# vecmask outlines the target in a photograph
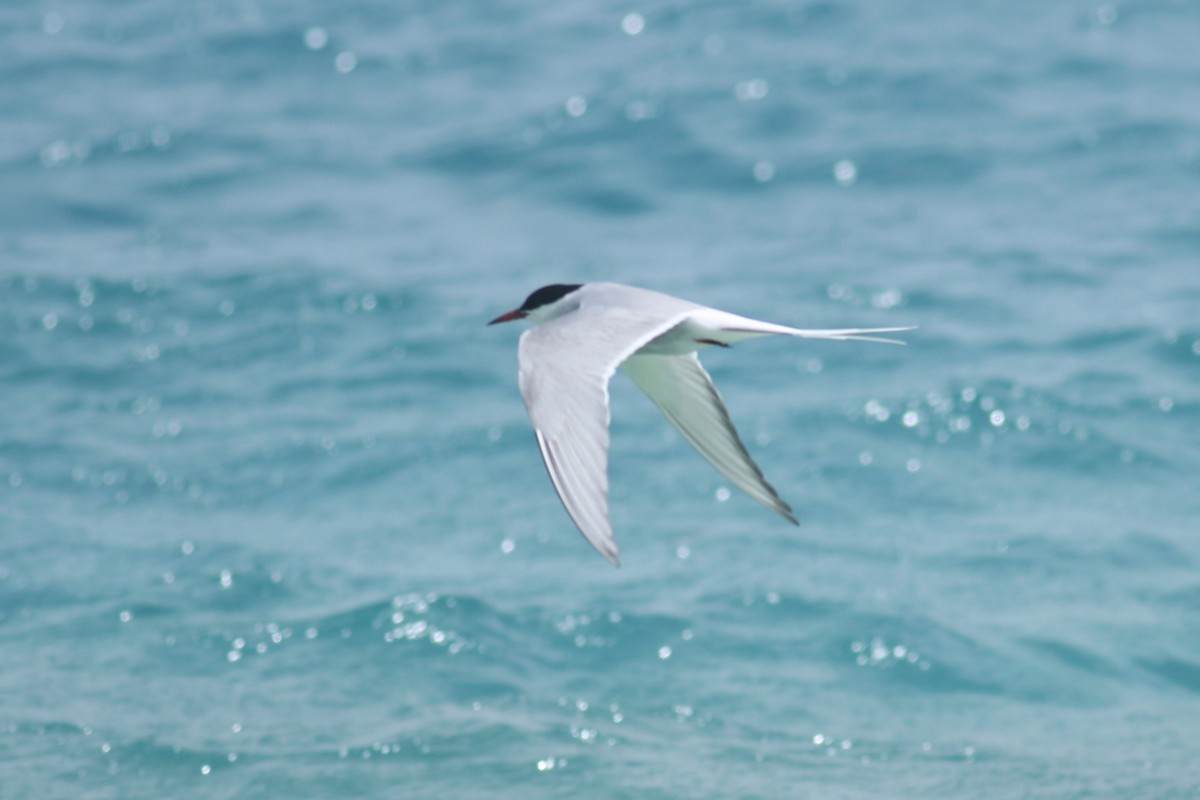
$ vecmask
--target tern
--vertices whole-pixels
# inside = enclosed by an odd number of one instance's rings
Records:
[[[793,524],[799,524],[792,510],[767,481],[742,442],[717,391],[696,355],[699,350],[765,336],[782,335],[810,339],[902,342],[876,335],[913,329],[907,327],[824,329],[800,329],[774,324],[699,305],[669,295],[615,283],[551,284],[532,292],[520,307],[496,317],[488,325],[521,319],[536,325],[521,335],[518,353],[520,388],[549,477],[569,516],[589,543],[614,566],[619,566],[618,551],[608,514],[609,380],[619,366],[703,457],[737,487]]]

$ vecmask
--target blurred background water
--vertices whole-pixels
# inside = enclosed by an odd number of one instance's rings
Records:
[[[1200,784],[1200,491],[1200,14],[1191,0],[942,3],[841,1],[612,3],[18,0],[0,10],[0,789],[3,797],[1186,797]],[[626,380],[613,382],[612,511],[625,566],[613,571],[575,532],[545,478],[515,385],[516,330],[483,326],[543,283],[606,279],[643,285],[746,315],[799,326],[919,325],[906,347],[764,340],[705,357],[751,450],[803,522],[796,530],[726,486]]]

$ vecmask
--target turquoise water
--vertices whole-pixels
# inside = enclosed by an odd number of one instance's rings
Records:
[[[205,2],[12,2],[0,14],[0,633],[0,795],[5,797],[360,798],[1189,797],[1200,782],[1200,59],[1200,19],[1192,2],[711,2],[679,4]],[[802,521],[798,530],[727,487],[626,379],[613,382],[612,513],[624,566],[612,570],[575,532],[548,483],[515,384],[516,327],[484,327],[543,283],[605,279],[641,285],[754,317],[800,326],[917,325],[907,347],[772,339],[704,355],[753,454]]]

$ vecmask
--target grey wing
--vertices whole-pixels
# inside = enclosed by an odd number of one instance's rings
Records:
[[[679,323],[683,312],[667,317],[582,310],[524,333],[519,346],[520,387],[549,476],[567,512],[589,543],[614,565],[619,565],[618,552],[608,515],[607,453],[609,442],[608,381],[619,364],[649,340]]]
[[[556,492],[574,523],[591,545],[614,566],[619,566],[619,553],[608,516],[607,497],[608,488],[606,458],[608,443],[607,431],[580,432],[574,435],[552,437],[535,428],[538,446]],[[607,428],[607,414],[604,423]]]
[[[792,510],[769,483],[744,446],[714,385],[695,353],[680,355],[636,355],[628,358],[621,367],[696,449],[705,458],[722,474],[758,502],[775,511],[793,523],[798,524]]]

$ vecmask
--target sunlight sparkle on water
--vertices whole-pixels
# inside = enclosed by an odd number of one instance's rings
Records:
[[[42,148],[40,155],[41,161],[44,166],[49,168],[54,167],[68,160],[71,156],[71,148],[68,142],[64,140],[57,140]]]
[[[889,410],[881,403],[878,400],[872,399],[865,404],[864,409],[867,416],[878,422],[885,422],[890,418],[891,414]]]
[[[735,97],[740,101],[747,102],[761,100],[767,96],[769,92],[769,84],[765,79],[755,78],[737,83],[734,90]]]
[[[903,294],[899,289],[887,289],[872,295],[871,299],[871,303],[875,308],[886,309],[894,308],[902,303],[904,299]]]
[[[312,50],[321,50],[327,45],[329,38],[327,31],[323,28],[319,27],[311,27],[305,32],[304,39],[305,46]]]
[[[582,116],[586,113],[588,106],[586,98],[580,95],[575,95],[568,98],[564,105],[565,111],[570,117],[577,118]]]
[[[833,174],[836,181],[839,185],[848,187],[852,185],[856,182],[858,174],[858,169],[855,161],[844,159],[835,163],[833,169]]]

